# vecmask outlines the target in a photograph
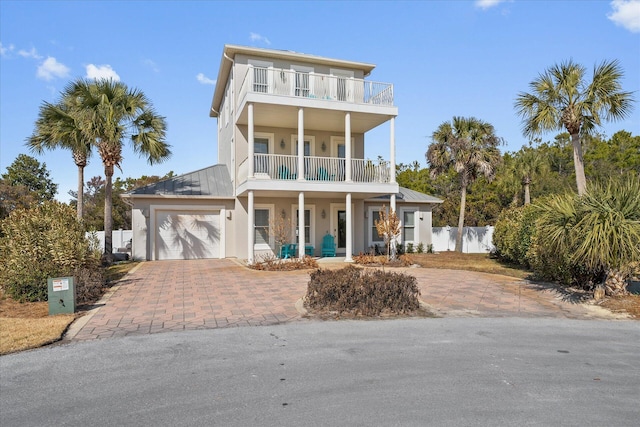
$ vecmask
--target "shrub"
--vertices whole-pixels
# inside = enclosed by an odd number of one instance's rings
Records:
[[[83,293],[83,280],[88,274],[78,275],[82,268],[96,268],[90,255],[89,244],[85,237],[84,227],[76,218],[75,210],[70,206],[54,201],[48,201],[31,209],[17,209],[1,222],[0,252],[3,261],[0,265],[0,284],[13,299],[20,301],[46,301],[48,296],[47,278],[51,277],[76,276],[76,290]]]
[[[416,251],[420,254],[424,253],[424,245],[421,241],[417,246]]]
[[[283,271],[307,269],[313,269],[318,268],[317,262],[314,258],[307,256],[300,258],[281,259],[271,254],[266,254],[261,256],[261,262],[259,262],[249,265],[249,267],[256,270],[275,271]]]
[[[414,244],[410,242],[406,244],[406,252],[407,254],[411,254],[415,252],[414,249]]]
[[[349,313],[354,315],[377,316],[384,312],[399,314],[409,313],[419,308],[419,302],[418,297],[420,293],[415,277],[403,274],[386,272],[379,270],[368,272],[362,270],[354,266],[349,266],[340,270],[317,270],[311,273],[306,296],[306,305],[309,309],[325,312]]]
[[[496,248],[496,255],[504,261],[515,263],[529,269],[530,265],[527,255],[531,246],[531,240],[536,230],[536,220],[540,213],[531,205],[526,206],[510,208],[503,211],[500,215],[496,224],[493,236],[493,242]]]

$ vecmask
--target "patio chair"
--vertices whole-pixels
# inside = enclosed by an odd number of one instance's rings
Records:
[[[334,241],[334,236],[328,233],[323,237],[322,243],[322,247],[321,256],[324,257],[336,257],[336,245]]]
[[[292,179],[296,179],[296,174],[290,172],[288,167],[287,167],[283,165],[278,168],[278,178],[287,180]]]
[[[320,167],[318,170],[317,175],[317,180],[324,181],[329,181],[334,179],[334,176],[329,174],[329,172],[324,167]]]
[[[294,245],[290,244],[285,244],[281,246],[280,251],[280,258],[282,259],[286,259],[291,258],[295,256]]]

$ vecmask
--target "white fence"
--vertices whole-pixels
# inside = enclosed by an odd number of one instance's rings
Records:
[[[112,244],[113,252],[117,252],[121,248],[126,248],[127,245],[132,238],[133,234],[133,230],[124,230],[121,229],[117,230],[112,230]],[[105,231],[95,231],[96,234],[99,240],[100,244],[99,248],[103,249],[105,242]],[[90,233],[87,233],[86,236],[89,237]]]
[[[463,232],[463,238],[462,251],[465,253],[487,253],[494,249],[492,239],[494,228],[493,226],[487,226],[485,227],[464,227]],[[455,245],[458,227],[432,227],[432,233],[433,251],[440,252],[451,250],[455,250]]]

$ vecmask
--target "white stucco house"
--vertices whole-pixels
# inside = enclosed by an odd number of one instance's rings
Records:
[[[402,222],[401,243],[431,244],[432,208],[442,200],[398,186],[395,177],[395,120],[398,113],[392,84],[367,80],[375,65],[286,51],[225,45],[223,51],[209,115],[217,120],[218,164],[138,189],[124,196],[132,206],[132,258],[144,260],[214,258],[236,257],[252,263],[266,253],[275,253],[276,245],[271,226],[276,218],[290,225],[289,242],[297,244],[298,255],[310,254],[320,256],[323,237],[328,233],[335,237],[337,255],[351,262],[352,256],[382,242],[374,225],[381,207],[389,206],[397,212]],[[388,160],[365,159],[366,132],[382,125],[388,128]]]

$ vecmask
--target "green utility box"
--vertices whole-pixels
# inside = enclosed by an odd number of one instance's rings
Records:
[[[49,315],[74,313],[75,311],[76,295],[73,277],[63,277],[59,278],[48,278],[48,297]]]

